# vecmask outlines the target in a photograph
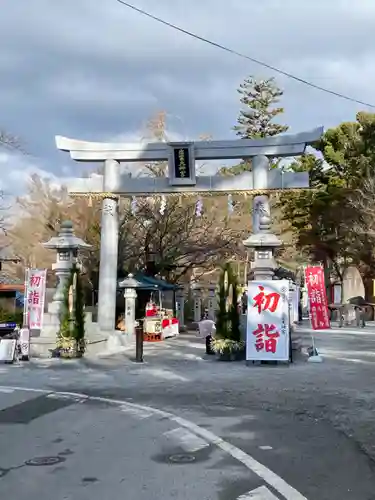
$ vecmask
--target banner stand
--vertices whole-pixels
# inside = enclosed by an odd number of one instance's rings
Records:
[[[320,329],[319,325],[315,317],[315,321],[313,321],[312,312],[313,307],[311,306],[316,306],[315,301],[312,305],[312,295],[313,291],[312,288],[313,282],[308,282],[308,272],[311,280],[311,276],[314,276],[314,284],[319,284],[319,277],[323,282],[324,287],[321,289],[322,295],[322,300],[320,303],[320,307],[326,309],[326,313],[328,318],[328,309],[327,298],[325,289],[324,272],[324,268],[320,265],[318,266],[304,266],[304,274],[306,285],[308,292],[309,315],[310,325],[312,330],[311,334],[312,346],[307,349],[308,358],[307,362],[319,363],[323,362],[323,359],[316,347],[316,341],[314,331]],[[324,325],[330,327],[329,321],[328,320],[328,325]],[[320,273],[315,273],[319,269]]]
[[[311,334],[312,343],[312,347],[307,350],[309,356],[308,361],[309,362],[315,363],[319,363],[323,362],[323,359],[319,353],[315,346],[315,338],[313,334]]]
[[[289,309],[289,363],[293,363],[293,355],[292,336],[292,329],[294,328],[291,323],[291,319],[290,308]]]
[[[19,334],[19,339],[20,353],[21,361],[29,361],[30,357],[30,331],[28,327],[27,326],[21,328]]]
[[[47,269],[40,269],[26,268],[25,273],[24,306],[22,327],[19,332],[18,342],[21,360],[28,361],[30,357],[30,332],[34,329],[41,330],[43,321],[45,296],[47,272]]]

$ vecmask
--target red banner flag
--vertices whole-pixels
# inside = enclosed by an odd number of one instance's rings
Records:
[[[323,268],[319,266],[307,266],[305,269],[305,278],[309,301],[310,320],[313,330],[324,330],[330,328],[330,324],[328,312],[328,305],[326,291],[325,287],[324,272]]]

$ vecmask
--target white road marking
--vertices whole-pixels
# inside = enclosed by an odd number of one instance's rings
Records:
[[[350,363],[373,365],[375,361],[357,359],[353,358],[342,357],[338,357],[334,355],[330,355],[322,352],[323,353],[321,353],[324,358],[334,359],[339,361],[352,362]]]
[[[70,395],[54,393],[51,393],[46,396],[47,398],[65,400],[72,400],[77,403],[84,403],[87,399],[88,398],[74,397]]]
[[[121,411],[128,414],[132,415],[138,418],[143,419],[148,418],[154,415],[152,412],[136,408],[131,408],[126,405],[122,405],[124,406],[120,406]]]
[[[142,374],[149,375],[165,380],[171,380],[184,382],[188,382],[190,380],[189,379],[179,375],[169,370],[153,368],[145,368],[142,370]]]
[[[56,394],[57,393],[52,393],[50,394],[49,394],[45,397],[52,399],[71,399],[71,397],[66,395]]]
[[[195,434],[192,433],[181,427],[174,429],[163,434],[167,437],[176,441],[177,441],[186,452],[191,453],[196,452],[209,446],[209,444],[204,440],[200,438]]]
[[[190,353],[182,353],[178,351],[176,351],[172,353],[173,358],[174,357],[176,357],[188,360],[200,361],[204,361],[204,359],[200,356],[195,355]]]
[[[278,500],[276,496],[272,493],[270,491],[267,487],[263,486],[260,487],[246,494],[240,496],[237,500]]]
[[[260,449],[264,451],[268,451],[273,449],[273,447],[271,446],[259,446],[259,450]]]
[[[10,388],[4,387],[0,387],[0,393],[10,394],[11,393],[15,392],[15,390]]]
[[[72,398],[84,398],[93,401],[104,402],[109,404],[132,408],[137,408],[144,411],[148,411],[155,415],[168,419],[187,429],[206,440],[210,444],[215,445],[222,450],[230,455],[266,482],[270,486],[283,496],[285,500],[306,500],[308,499],[275,473],[249,455],[239,448],[229,443],[213,433],[189,421],[168,412],[147,406],[109,398],[90,396],[83,394],[47,390],[24,387],[0,386],[3,389],[12,389],[18,391],[32,392],[42,394],[58,394],[71,395]]]
[[[183,347],[185,346],[196,349],[205,350],[205,345],[203,342],[202,344],[196,343],[187,343],[181,344],[183,343],[179,344]]]

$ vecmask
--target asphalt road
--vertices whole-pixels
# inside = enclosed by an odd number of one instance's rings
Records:
[[[321,365],[312,365],[301,359],[289,367],[247,367],[240,363],[221,363],[204,357],[202,342],[190,337],[147,347],[144,365],[136,365],[123,356],[81,363],[33,362],[28,365],[0,367],[0,449],[8,452],[0,455],[0,499],[11,494],[20,500],[27,496],[28,500],[57,499],[96,499],[105,495],[112,499],[145,499],[254,500],[375,500],[375,396],[371,381],[375,375],[375,364],[367,353],[375,338],[375,333],[331,332],[331,338],[317,338],[318,347],[329,355]],[[41,457],[55,457],[56,464],[30,465],[27,461]],[[44,390],[48,392],[22,391],[19,387]],[[61,390],[82,395],[61,394]]]
[[[101,401],[55,394],[41,394],[17,390],[1,394],[0,429],[0,447],[2,451],[0,462],[0,498],[16,498],[20,500],[79,500],[125,499],[149,500],[172,499],[213,500],[219,498],[237,498],[231,495],[231,489],[239,482],[246,491],[253,490],[262,485],[260,479],[223,451],[162,416],[121,405]]]

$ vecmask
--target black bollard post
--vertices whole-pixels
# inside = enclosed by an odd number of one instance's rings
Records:
[[[144,339],[143,324],[143,320],[139,320],[139,324],[136,328],[136,362],[143,363],[143,347]]]
[[[212,348],[212,337],[211,335],[207,335],[205,340],[206,342],[206,354],[209,355],[213,355],[214,353],[213,349]]]

